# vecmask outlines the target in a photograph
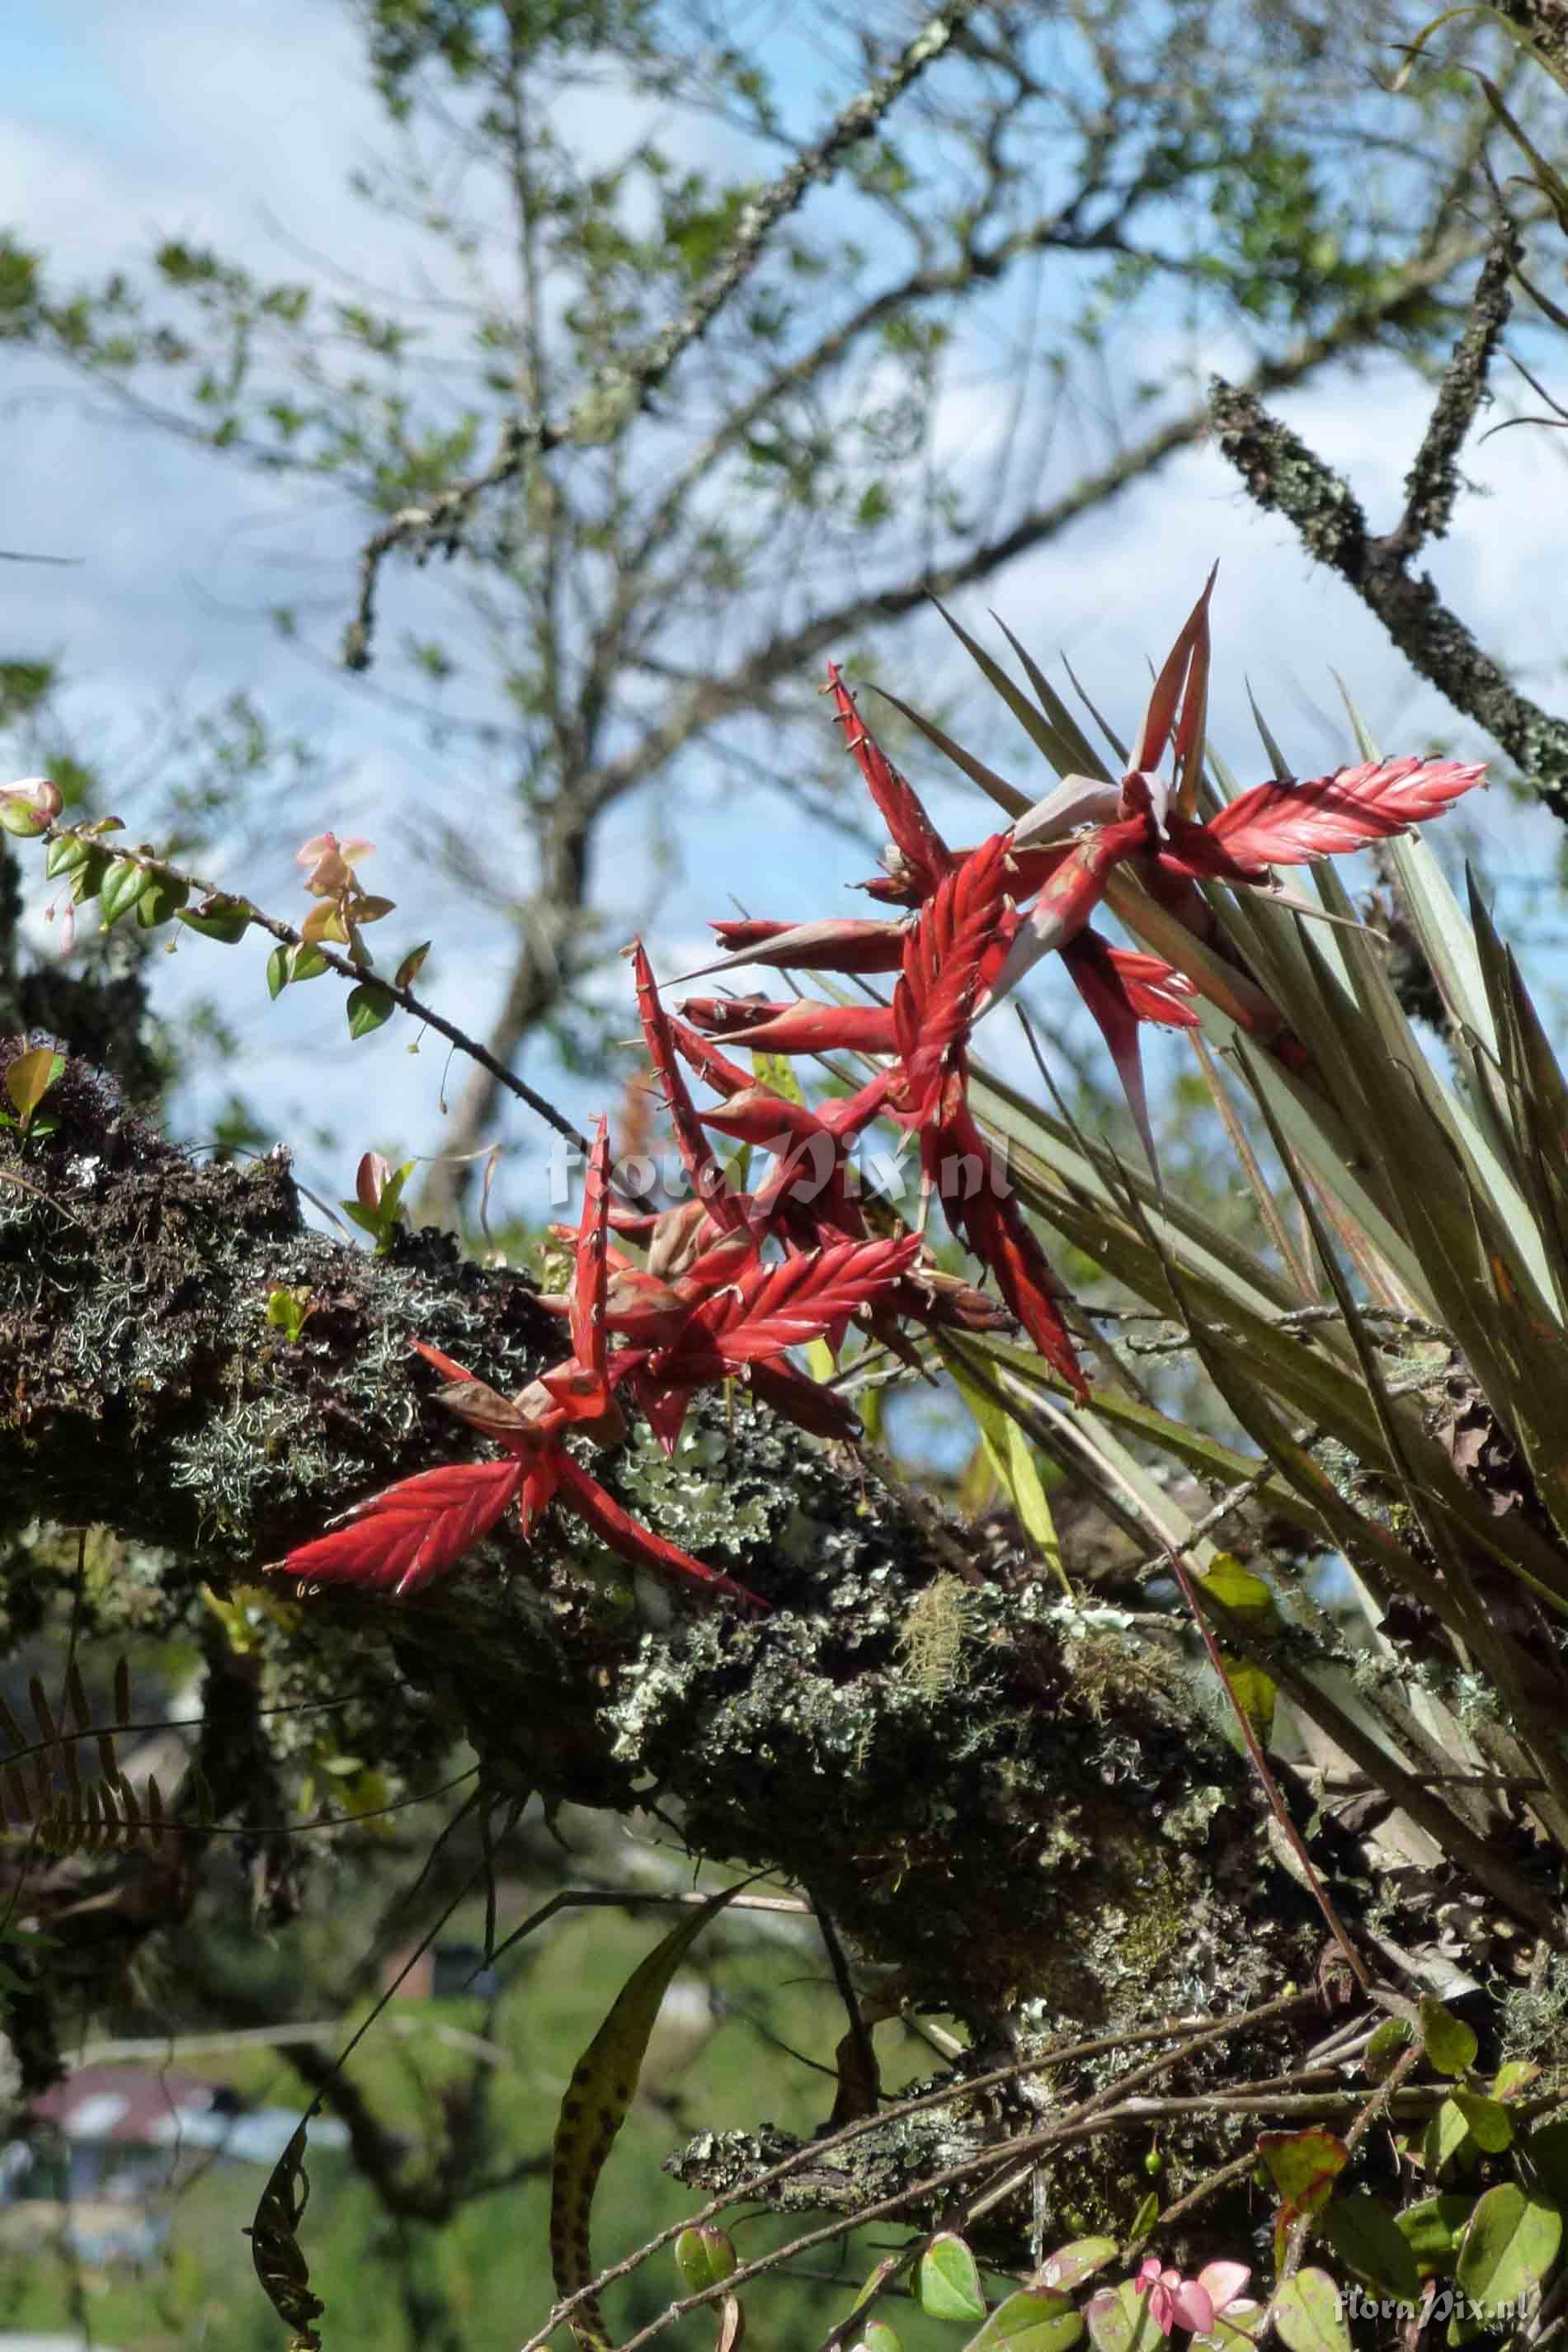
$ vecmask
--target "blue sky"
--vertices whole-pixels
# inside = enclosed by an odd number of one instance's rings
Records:
[[[455,1017],[482,1029],[506,967],[503,938],[465,923],[432,875],[409,811],[422,793],[482,818],[486,778],[469,746],[433,756],[420,730],[368,688],[307,663],[271,631],[264,610],[305,549],[329,643],[350,600],[357,522],[331,501],[235,471],[199,450],[112,419],[103,406],[26,361],[7,367],[9,462],[0,544],[80,555],[72,571],[6,571],[6,652],[58,655],[80,683],[74,711],[94,749],[125,747],[129,778],[148,721],[242,688],[320,747],[319,781],[280,821],[287,835],[245,881],[280,913],[298,909],[291,848],[322,826],[369,834],[382,845],[369,881],[400,903],[385,936],[437,939],[430,991]],[[361,79],[357,42],[332,0],[164,0],[152,12],[109,0],[66,0],[46,11],[0,11],[0,218],[48,252],[62,282],[134,264],[156,237],[207,242],[274,275],[308,274],[291,239],[349,254],[368,278],[397,269],[398,236],[348,194],[347,175],[385,142],[380,108]],[[1437,738],[1479,757],[1491,749],[1410,675],[1341,583],[1310,565],[1287,526],[1249,508],[1216,453],[1200,447],[959,606],[967,626],[988,635],[993,603],[1042,660],[1061,650],[1124,727],[1210,562],[1219,557],[1213,736],[1244,778],[1262,772],[1245,704],[1244,675],[1303,772],[1349,755],[1333,711],[1337,668],[1388,750],[1425,750]],[[161,990],[211,986],[237,1006],[246,1090],[280,1135],[299,1140],[305,1180],[335,1195],[365,1145],[439,1150],[443,1056],[429,1040],[413,1059],[402,1024],[350,1048],[328,982],[269,1007],[257,948],[207,951],[193,941],[154,976]],[[693,961],[705,920],[739,892],[758,913],[816,914],[864,869],[852,849],[767,803],[752,809],[701,753],[684,771],[691,793],[682,877],[653,892],[643,816],[617,820],[601,863],[601,898],[613,927],[654,912],[654,940],[666,971]],[[1465,470],[1483,487],[1430,565],[1486,643],[1507,651],[1526,686],[1551,702],[1565,651],[1558,598],[1557,449],[1522,430],[1471,449]],[[1341,372],[1278,404],[1328,458],[1346,467],[1377,524],[1390,519],[1427,402],[1408,374],[1382,363],[1355,377]],[[1493,798],[1484,820],[1493,862],[1513,874],[1546,870],[1557,851],[1556,828]],[[980,457],[997,428],[996,391],[977,377],[950,396],[943,434]],[[955,676],[946,642],[925,626],[904,641],[916,700]],[[505,1182],[524,1205],[545,1140],[519,1122]],[[527,1074],[585,1119],[599,1096],[535,1057]],[[182,1124],[195,1136],[223,1091],[214,1082],[181,1105]],[[390,589],[389,614],[414,610],[428,583],[404,574]],[[340,1132],[337,1150],[318,1153],[308,1134],[327,1120]]]

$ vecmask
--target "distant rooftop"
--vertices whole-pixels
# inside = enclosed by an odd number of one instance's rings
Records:
[[[215,2148],[242,2160],[272,2165],[283,2152],[299,2122],[299,2110],[279,2107],[246,2107],[229,2087],[172,2070],[109,2064],[83,2067],[31,2102],[30,2114],[53,2125],[70,2141],[107,2142],[122,2146]],[[347,2146],[347,2130],[333,2118],[317,2117],[310,2125],[310,2142],[317,2149]]]

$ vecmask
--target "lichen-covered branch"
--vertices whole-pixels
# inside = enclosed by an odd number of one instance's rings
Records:
[[[1489,369],[1511,310],[1511,283],[1522,252],[1522,242],[1511,220],[1502,216],[1477,281],[1466,328],[1452,354],[1419,447],[1406,479],[1406,507],[1399,522],[1383,543],[1388,558],[1407,565],[1429,538],[1446,536],[1459,486],[1458,457],[1481,404],[1489,398]]]
[[[1563,73],[1568,73],[1568,0],[1500,0],[1501,13],[1552,66]]]
[[[1568,721],[1545,711],[1522,693],[1441,597],[1428,575],[1411,573],[1409,562],[1428,537],[1445,532],[1457,490],[1457,455],[1485,391],[1486,372],[1507,311],[1507,278],[1512,257],[1511,232],[1500,232],[1484,265],[1464,335],[1458,345],[1406,483],[1406,504],[1398,523],[1388,534],[1375,535],[1352,486],[1265,407],[1254,391],[1214,379],[1208,409],[1221,450],[1259,507],[1285,514],[1311,554],[1340,573],[1369,607],[1415,668],[1503,746],[1548,809],[1568,823]]]
[[[289,1690],[340,1694],[355,1748],[424,1778],[459,1739],[472,1743],[493,1785],[626,1811],[655,1791],[678,1807],[693,1849],[789,1873],[918,1998],[981,2020],[1019,2007],[1099,2022],[1177,2004],[1204,1950],[1267,1979],[1303,1965],[1316,1931],[1263,1859],[1260,1808],[1243,1762],[1193,1717],[1192,1669],[1170,1643],[1150,1645],[1117,1612],[1068,1620],[1044,1583],[966,1585],[930,1510],[769,1419],[737,1395],[714,1406],[673,1463],[634,1443],[596,1465],[646,1522],[768,1595],[774,1612],[758,1622],[663,1591],[637,1595],[572,1524],[490,1543],[475,1564],[412,1602],[310,1595],[283,1662]],[[417,1331],[510,1391],[559,1345],[525,1276],[459,1263],[449,1241],[427,1232],[380,1260],[306,1230],[281,1154],[244,1169],[192,1166],[74,1061],[49,1097],[60,1129],[20,1165],[13,1139],[0,1144],[0,1558],[38,1517],[99,1524],[157,1554],[158,1612],[172,1625],[205,1584],[259,1580],[267,1562],[387,1478],[447,1457],[465,1442],[431,1400],[437,1383],[407,1346]],[[267,1297],[279,1285],[309,1293],[312,1310],[298,1342],[268,1327]]]

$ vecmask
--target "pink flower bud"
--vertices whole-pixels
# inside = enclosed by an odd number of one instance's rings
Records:
[[[379,1206],[382,1193],[391,1175],[390,1164],[383,1155],[376,1152],[365,1152],[359,1162],[356,1176],[356,1197],[361,1206],[372,1212]]]
[[[0,828],[20,838],[37,837],[46,832],[63,809],[64,798],[59,788],[48,778],[31,778],[0,789]]]

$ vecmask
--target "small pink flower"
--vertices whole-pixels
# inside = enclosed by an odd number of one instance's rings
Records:
[[[1208,2334],[1214,2326],[1214,2305],[1207,2293],[1196,2280],[1185,2280],[1177,2268],[1162,2269],[1157,2258],[1150,2256],[1142,2263],[1135,2282],[1138,2293],[1148,2296],[1150,2315],[1158,2329],[1168,2337],[1176,2326],[1199,2334]]]
[[[354,866],[374,852],[372,843],[356,838],[342,842],[329,830],[308,841],[297,854],[297,863],[310,869],[305,886],[309,894],[322,898],[339,895],[354,887]]]
[[[50,923],[57,919],[57,910],[63,903],[57,954],[63,959],[70,954],[75,947],[77,928],[75,905],[68,886],[67,889],[57,897],[45,910],[45,919]]]
[[[1250,2275],[1247,2265],[1223,2261],[1207,2263],[1196,2278],[1185,2278],[1176,2268],[1162,2268],[1157,2257],[1146,2257],[1134,2281],[1138,2294],[1148,2297],[1150,2317],[1167,2338],[1177,2326],[1204,2340],[1211,2336],[1219,2315],[1237,2305]]]
[[[374,1152],[365,1152],[359,1162],[356,1176],[356,1196],[361,1206],[372,1212],[378,1207],[392,1172],[390,1164],[383,1155]]]

